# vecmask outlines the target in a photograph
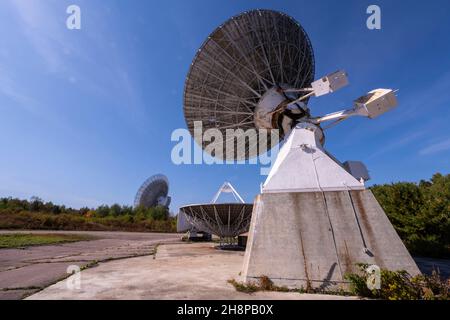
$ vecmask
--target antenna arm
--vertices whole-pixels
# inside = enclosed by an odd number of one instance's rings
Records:
[[[326,121],[336,120],[336,122],[344,120],[352,116],[363,116],[372,119],[377,117],[393,109],[397,104],[397,100],[395,95],[396,91],[389,89],[375,89],[354,101],[354,106],[353,108],[332,113],[324,116],[311,119],[311,122],[315,124],[319,124]]]
[[[319,124],[323,122],[335,120],[339,121],[339,122],[349,118],[349,117],[356,116],[366,116],[367,118],[367,114],[368,113],[364,112],[363,108],[353,108],[351,109],[343,110],[336,112],[328,114],[324,116],[311,119],[311,122],[315,124]]]

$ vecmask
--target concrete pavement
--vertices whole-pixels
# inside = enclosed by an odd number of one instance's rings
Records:
[[[81,286],[79,290],[67,288],[67,282],[73,279],[68,279],[55,284],[29,297],[28,299],[166,299],[223,299],[227,300],[242,299],[274,299],[293,300],[326,299],[358,299],[354,297],[346,297],[338,296],[275,292],[260,292],[249,294],[238,292],[226,281],[233,278],[238,279],[243,259],[243,252],[216,250],[213,243],[193,243],[189,244],[166,244],[159,246],[155,257],[147,256],[102,263],[98,266],[81,272]]]
[[[243,252],[224,251],[216,250],[213,243],[179,243],[179,234],[128,233],[124,232],[78,232],[97,237],[96,240],[58,245],[33,247],[24,250],[16,249],[0,249],[0,299],[20,299],[26,295],[31,299],[229,299],[357,299],[352,297],[274,292],[258,292],[250,295],[236,291],[226,280],[233,279],[239,280],[239,274],[242,268]],[[96,261],[100,261],[97,265],[81,272],[81,290],[68,290],[66,280],[57,281],[67,277],[66,269],[70,265],[76,264],[81,267],[92,264]],[[449,270],[449,260],[434,260],[420,257],[418,263],[424,273],[434,266],[445,272]],[[158,246],[156,255],[151,255],[155,250],[156,244],[163,244]],[[39,231],[36,233],[50,233],[47,231]]]
[[[83,234],[91,236],[94,240],[69,243],[55,245],[35,246],[19,249],[0,249],[0,299],[20,299],[44,288],[68,276],[67,268],[72,265],[76,265],[82,269],[99,262],[153,254],[156,244],[179,241],[181,235],[177,234],[153,233],[111,232],[58,231],[0,231],[0,233],[40,233]]]

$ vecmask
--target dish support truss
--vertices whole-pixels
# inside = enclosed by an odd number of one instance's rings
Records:
[[[240,201],[241,203],[245,203],[245,201],[243,199],[231,184],[232,183],[226,182],[220,187],[220,188],[212,200],[211,203],[214,204],[216,203],[219,197],[222,193],[232,193],[236,201]]]
[[[216,204],[196,205],[184,207],[180,209],[185,213],[188,220],[196,229],[219,236],[221,245],[224,244],[234,244],[237,236],[248,231],[251,219],[251,214],[253,206],[254,205],[242,203],[242,204],[237,203],[235,204]]]

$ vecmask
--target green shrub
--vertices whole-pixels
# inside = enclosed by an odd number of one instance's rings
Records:
[[[432,276],[422,275],[418,275],[413,277],[405,271],[393,271],[381,269],[381,285],[380,289],[376,289],[370,290],[367,286],[368,275],[365,271],[369,265],[366,264],[358,264],[360,272],[348,274],[344,277],[350,282],[351,293],[357,295],[368,298],[392,300],[417,300],[421,299],[432,300],[450,300],[449,291],[450,281],[441,279],[440,274],[434,270]]]

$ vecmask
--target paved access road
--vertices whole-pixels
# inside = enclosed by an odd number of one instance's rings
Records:
[[[54,245],[36,246],[20,249],[0,249],[0,299],[19,299],[39,291],[48,286],[67,276],[67,268],[71,265],[76,265],[82,268],[98,262],[153,254],[156,245],[161,243],[178,242],[181,236],[178,234],[156,233],[108,232],[74,231],[0,231],[0,234],[11,233],[43,233],[82,234],[92,236],[93,240]]]

